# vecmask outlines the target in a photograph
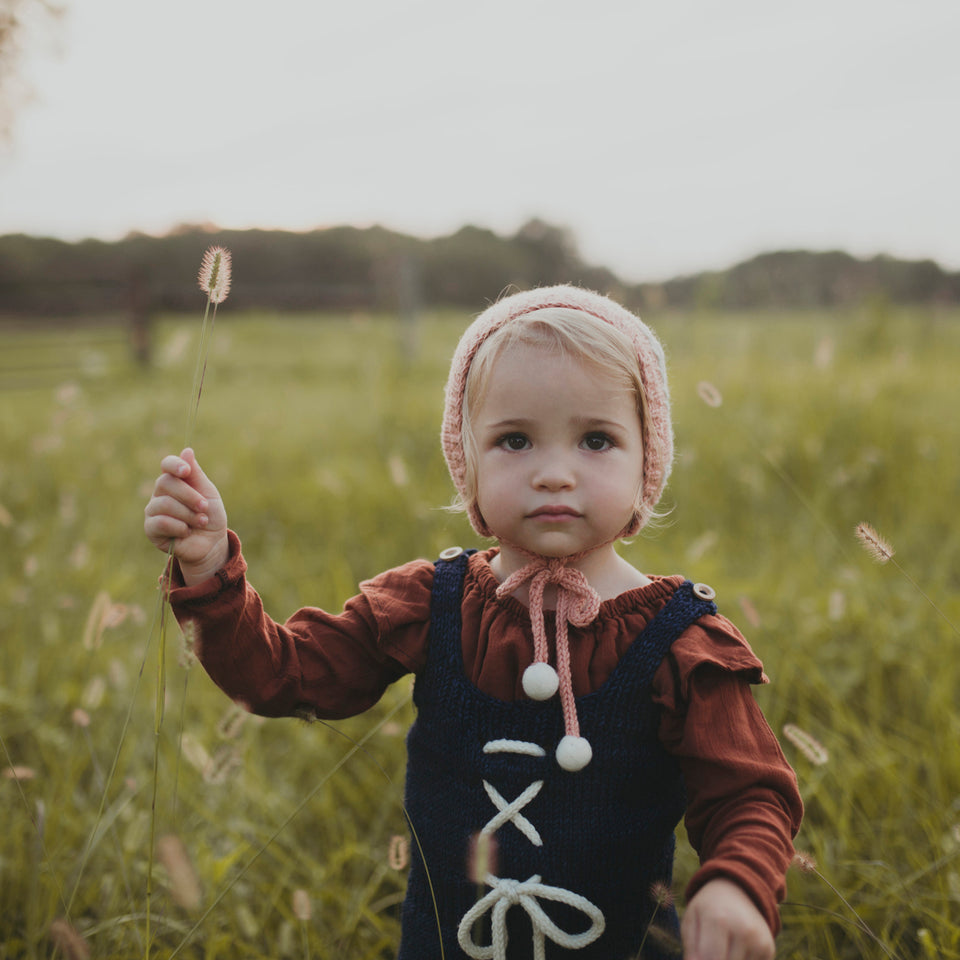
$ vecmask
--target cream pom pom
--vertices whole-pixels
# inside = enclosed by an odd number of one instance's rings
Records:
[[[559,765],[562,769],[571,772],[579,771],[589,764],[592,758],[592,749],[589,743],[585,738],[566,735],[561,739],[556,750],[556,758]]]
[[[559,686],[559,680],[556,670],[548,664],[543,662],[534,662],[525,669],[522,678],[522,686],[525,694],[533,700],[542,701],[549,699],[556,694]]]

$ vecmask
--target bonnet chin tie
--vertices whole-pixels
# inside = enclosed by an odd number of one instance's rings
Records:
[[[566,566],[569,561],[576,559],[579,555],[555,558],[532,555],[532,559],[500,584],[496,592],[499,598],[508,596],[529,580],[529,607],[534,643],[534,662],[524,671],[522,682],[524,692],[533,700],[547,700],[559,690],[566,732],[556,750],[557,761],[562,768],[572,772],[580,770],[590,762],[592,755],[590,744],[580,733],[572,685],[568,633],[568,623],[580,627],[588,626],[598,616],[601,598],[580,570]],[[548,664],[549,649],[544,620],[543,597],[548,583],[557,586],[556,625],[556,670]]]

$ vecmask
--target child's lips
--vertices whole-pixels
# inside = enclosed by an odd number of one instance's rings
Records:
[[[527,516],[546,521],[567,521],[579,518],[581,514],[573,508],[561,505],[548,505],[537,508]]]

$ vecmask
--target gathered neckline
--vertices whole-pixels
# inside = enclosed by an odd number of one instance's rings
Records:
[[[645,585],[631,588],[615,597],[601,601],[598,616],[594,623],[606,619],[615,618],[645,610],[652,616],[684,581],[683,575],[646,575],[651,582]],[[495,602],[520,620],[529,618],[529,608],[512,596],[498,597],[497,592],[500,582],[492,571],[490,562],[499,552],[499,548],[493,547],[478,552],[471,557],[469,563],[470,572],[484,598]],[[553,618],[555,610],[544,610],[546,617]]]

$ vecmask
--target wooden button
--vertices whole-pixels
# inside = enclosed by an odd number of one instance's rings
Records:
[[[454,546],[444,549],[439,555],[440,559],[447,560],[453,560],[464,552],[463,548],[458,546]]]
[[[695,583],[692,588],[694,594],[699,598],[706,601],[711,601],[715,599],[716,593],[712,587],[703,583]]]

